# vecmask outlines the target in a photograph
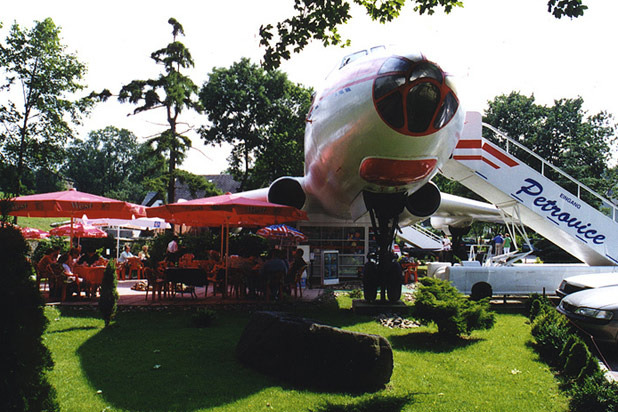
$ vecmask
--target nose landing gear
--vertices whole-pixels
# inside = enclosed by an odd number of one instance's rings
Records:
[[[404,210],[406,199],[405,194],[399,193],[388,194],[380,193],[364,192],[365,203],[369,211],[378,249],[377,262],[369,261],[366,265],[363,279],[364,299],[370,302],[376,299],[378,286],[380,290],[380,299],[384,302],[387,298],[391,302],[399,301],[401,296],[402,276],[402,271],[390,249],[394,239],[395,231],[398,227],[399,216]]]

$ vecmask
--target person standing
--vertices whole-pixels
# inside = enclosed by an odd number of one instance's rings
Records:
[[[495,255],[499,255],[503,254],[504,239],[503,238],[499,232],[494,238],[493,240],[495,245]]]
[[[512,240],[510,236],[511,235],[507,233],[505,236],[504,240],[504,244],[503,249],[504,249],[504,253],[510,253],[511,246]]]
[[[175,263],[178,261],[179,257],[179,253],[178,236],[174,235],[171,241],[168,243],[166,252],[167,254],[167,260],[170,262]]]

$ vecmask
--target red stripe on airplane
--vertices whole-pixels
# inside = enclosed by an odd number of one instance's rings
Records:
[[[513,167],[518,165],[518,163],[516,162],[511,158],[500,151],[494,147],[486,143],[481,148],[505,164],[510,167]]]
[[[464,160],[462,161],[471,160],[482,160],[482,157],[479,155],[455,155],[454,154],[453,159],[458,160]]]
[[[456,148],[461,149],[466,149],[481,148],[482,146],[482,140],[478,139],[480,140],[459,140],[458,144],[457,144]]]
[[[462,161],[477,160],[481,160],[483,161],[495,169],[499,169],[500,167],[486,158],[483,157],[479,155],[454,155],[453,158],[455,160]]]
[[[486,158],[484,157],[483,156],[482,160],[489,165],[495,169],[499,169],[500,167]]]

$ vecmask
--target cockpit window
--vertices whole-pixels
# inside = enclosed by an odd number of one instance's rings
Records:
[[[421,136],[434,133],[447,125],[457,111],[459,104],[457,97],[445,81],[445,75],[438,66],[426,60],[412,61],[403,57],[392,57],[385,60],[378,72],[378,77],[374,80],[373,95],[377,111],[382,119],[391,127],[404,134],[416,136]]]
[[[408,131],[415,133],[421,133],[428,129],[436,109],[437,109],[440,99],[440,89],[435,85],[428,82],[424,82],[416,85],[409,90],[407,98],[407,105]]]
[[[361,57],[368,55],[368,51],[366,50],[361,50],[363,51],[356,52],[352,54],[345,56],[342,60],[340,67],[341,68]]]
[[[379,71],[378,74],[393,72],[407,72],[411,68],[412,64],[409,60],[400,58],[393,58],[391,57],[384,62]]]
[[[441,70],[433,64],[426,62],[422,62],[414,66],[414,68],[410,74],[410,82],[414,81],[421,78],[432,78],[436,80],[441,84],[443,80],[443,76]]]
[[[374,89],[374,98],[378,99],[389,93],[389,92],[406,83],[406,79],[405,75],[401,74],[395,75],[386,76],[376,79]]]

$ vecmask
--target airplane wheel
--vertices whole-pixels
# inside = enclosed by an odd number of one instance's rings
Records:
[[[377,272],[376,268],[372,268],[375,270],[366,270],[363,276],[363,287],[364,299],[368,302],[372,302],[376,300],[377,294],[378,285]]]
[[[493,293],[491,285],[485,282],[478,282],[472,286],[470,297],[470,299],[476,301],[489,297],[491,297]]]
[[[388,300],[392,302],[396,302],[400,300],[402,291],[402,280],[401,271],[397,270],[397,267],[393,265],[389,271],[388,276],[389,280],[387,286],[387,294]]]

